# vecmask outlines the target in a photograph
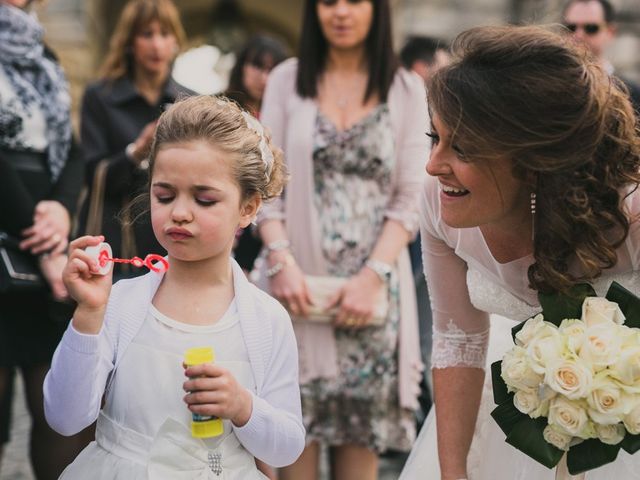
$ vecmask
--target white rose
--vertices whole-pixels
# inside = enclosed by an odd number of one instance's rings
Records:
[[[622,346],[622,339],[617,329],[610,324],[601,323],[587,328],[586,333],[586,337],[581,347],[579,356],[586,362],[592,366],[595,371],[601,370],[617,362]]]
[[[501,376],[505,382],[509,391],[524,390],[532,391],[536,389],[541,382],[543,377],[532,370],[527,353],[522,347],[515,346],[504,356],[501,367]]]
[[[548,420],[550,425],[554,425],[562,429],[567,433],[573,436],[584,436],[583,432],[588,426],[588,416],[586,411],[579,403],[571,401],[561,396],[559,396],[551,400],[549,410]]]
[[[544,318],[542,314],[539,314],[534,317],[526,321],[523,327],[515,336],[515,343],[519,346],[526,347],[530,341],[530,340],[534,338],[539,330],[544,326]]]
[[[624,417],[623,421],[626,428],[631,434],[635,435],[640,434],[640,402],[639,402],[633,406],[629,413]]]
[[[531,414],[535,412],[540,408],[542,402],[538,395],[535,391],[520,390],[515,393],[514,398],[514,405],[519,411],[532,417],[532,418],[536,418],[540,416],[540,414],[534,415]]]
[[[527,350],[530,360],[532,369],[539,374],[544,374],[547,364],[563,357],[564,349],[563,340],[557,328],[551,324],[545,322],[545,325],[539,330],[537,335],[528,343]]]
[[[634,345],[625,348],[623,347],[617,360],[614,365],[610,367],[609,374],[624,384],[629,387],[637,387],[633,390],[640,394],[640,345]]]
[[[563,337],[567,347],[570,352],[575,355],[579,354],[580,349],[586,337],[586,333],[587,325],[582,320],[572,319],[564,319],[559,326],[559,332]]]
[[[602,425],[596,424],[595,429],[599,440],[606,444],[615,445],[619,443],[624,439],[625,433],[625,429],[624,425],[620,424],[606,425]]]
[[[622,348],[634,347],[640,345],[640,330],[636,328],[631,328],[624,325],[619,325],[615,327],[618,329],[618,334],[622,340]]]
[[[602,297],[586,297],[582,306],[582,320],[589,326],[593,326],[599,324],[608,324],[613,323],[620,324],[624,323],[625,318],[617,303],[608,300]]]
[[[543,431],[543,437],[547,442],[561,450],[565,451],[569,450],[570,443],[572,439],[572,436],[561,430],[551,425],[547,425]]]
[[[630,412],[632,408],[631,398],[626,394],[621,389],[611,378],[604,374],[600,374],[595,377],[592,387],[592,391],[587,398],[587,402],[589,406],[589,415],[593,421],[600,425],[612,425],[621,422],[626,414]]]
[[[554,391],[571,399],[577,399],[585,397],[589,394],[593,380],[593,375],[589,367],[579,359],[565,359],[559,358],[549,363],[545,373],[545,383]]]

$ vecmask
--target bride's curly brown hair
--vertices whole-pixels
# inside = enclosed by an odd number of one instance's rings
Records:
[[[624,200],[640,183],[640,142],[635,115],[626,90],[619,80],[609,75],[582,49],[552,27],[476,27],[459,35],[452,46],[454,61],[435,75],[430,83],[428,96],[431,109],[452,132],[452,138],[472,161],[490,161],[496,158],[509,158],[513,163],[513,171],[536,196],[537,204],[534,223],[534,262],[527,273],[531,287],[542,292],[565,291],[577,281],[594,279],[617,262],[616,249],[626,240],[632,220],[624,207]]]

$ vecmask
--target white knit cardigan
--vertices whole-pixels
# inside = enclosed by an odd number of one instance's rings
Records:
[[[278,302],[250,283],[236,262],[232,260],[235,295],[241,327],[258,392],[253,397],[253,410],[249,421],[244,427],[234,427],[235,434],[246,449],[257,458],[273,466],[283,466],[293,463],[302,452],[305,442],[305,430],[302,423],[300,396],[298,382],[298,359],[296,342],[288,313]],[[143,276],[117,282],[111,292],[102,329],[96,336],[78,333],[70,323],[53,357],[52,364],[44,383],[44,404],[47,421],[53,429],[64,435],[73,435],[95,421],[100,411],[103,394],[116,376],[117,368],[129,345],[142,326],[163,275],[149,273]]]

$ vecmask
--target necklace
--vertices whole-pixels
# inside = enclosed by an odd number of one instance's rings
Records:
[[[328,80],[327,84],[329,96],[339,110],[344,111],[352,102],[360,97],[359,93],[362,89],[362,76],[357,76],[353,77],[346,82],[344,78],[339,79],[334,75],[324,77]]]

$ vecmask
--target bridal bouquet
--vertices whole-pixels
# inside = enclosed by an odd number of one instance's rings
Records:
[[[556,466],[565,453],[569,473],[575,475],[614,461],[621,447],[631,455],[640,449],[640,300],[614,281],[605,298],[596,296],[590,284],[576,285],[569,294],[539,295],[543,312],[513,328],[514,347],[499,361],[492,365],[494,399],[497,406],[491,414],[507,436],[506,441],[548,468]]]

